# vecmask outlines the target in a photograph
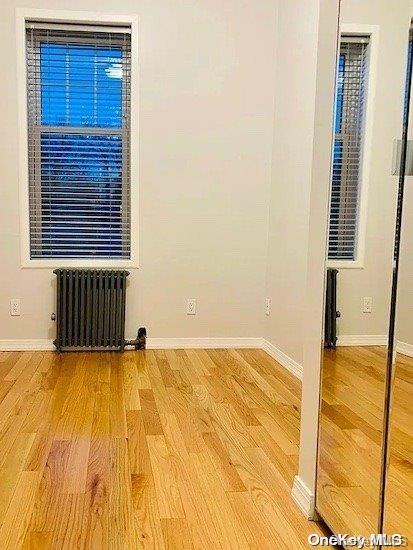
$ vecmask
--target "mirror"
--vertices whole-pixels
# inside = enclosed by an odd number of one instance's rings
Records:
[[[389,430],[384,508],[384,525],[383,532],[388,533],[400,533],[413,543],[413,380],[413,219],[413,177],[408,177],[405,181],[404,189],[403,210],[400,237],[400,243],[395,330],[395,359],[392,370],[392,377],[389,422]]]
[[[337,66],[336,102],[326,277],[327,283],[325,335],[321,382],[316,508],[333,532],[365,536],[380,532],[383,494],[382,473],[386,399],[387,348],[393,264],[393,249],[396,215],[398,176],[392,175],[393,141],[400,138],[406,66],[407,36],[410,20],[410,0],[341,0],[339,48]],[[398,429],[394,428],[394,477],[400,482],[400,465],[406,466],[397,450]],[[405,407],[405,367],[399,367],[400,384],[404,388],[399,399],[394,399],[393,423],[396,418],[398,405]],[[397,493],[388,487],[389,511],[387,516],[390,523],[391,494]]]

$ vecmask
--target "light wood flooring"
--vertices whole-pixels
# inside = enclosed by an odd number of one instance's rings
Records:
[[[322,393],[319,444],[319,461],[317,489],[317,508],[335,532],[362,535],[378,532],[380,504],[380,476],[382,456],[382,442],[387,347],[339,347],[335,350],[325,349],[322,376]]]
[[[393,387],[390,412],[390,427],[388,461],[384,514],[384,533],[402,533],[408,540],[407,548],[413,548],[413,358],[397,352],[394,370]]]
[[[367,535],[378,531],[380,504],[380,474],[381,470],[385,380],[387,365],[387,347],[340,347],[335,350],[324,350],[323,383],[320,427],[317,508],[336,532]],[[387,459],[387,469],[383,532],[388,534],[399,533],[408,538],[407,547],[413,549],[413,359],[398,353],[392,385],[389,448]]]
[[[0,352],[0,546],[2,550],[24,548],[120,548],[284,549],[308,548],[307,535],[313,532],[321,532],[322,526],[306,520],[293,502],[290,495],[293,477],[296,472],[299,437],[300,383],[261,350],[167,350],[142,352],[57,354],[50,352]]]

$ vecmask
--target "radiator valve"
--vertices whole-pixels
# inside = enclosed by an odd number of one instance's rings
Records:
[[[146,329],[145,327],[141,327],[138,329],[137,340],[135,344],[135,350],[139,350],[146,349]]]
[[[146,328],[144,327],[140,327],[137,334],[137,338],[133,340],[125,340],[125,346],[134,346],[135,350],[142,350],[146,349]]]

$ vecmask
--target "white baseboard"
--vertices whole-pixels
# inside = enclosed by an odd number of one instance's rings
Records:
[[[265,339],[262,339],[262,343],[261,348],[265,351],[291,373],[302,381],[303,367],[297,362],[287,355],[282,351],[278,348]]]
[[[396,349],[398,353],[405,355],[409,357],[413,357],[413,345],[411,344],[406,343],[398,341],[397,344]]]
[[[146,344],[148,349],[189,349],[193,348],[214,349],[237,348],[262,348],[262,338],[258,337],[254,338],[249,337],[245,338],[211,338],[207,337],[205,338],[148,338]]]
[[[297,505],[306,517],[310,520],[317,520],[317,515],[315,509],[315,496],[308,487],[297,474],[294,479],[293,486],[291,494],[293,499]]]
[[[54,350],[56,349],[53,344],[53,340],[43,339],[12,339],[10,340],[0,340],[0,351],[39,351]]]
[[[337,346],[378,346],[387,345],[388,339],[386,335],[339,335],[337,341]]]
[[[239,348],[262,348],[262,338],[258,337],[254,338],[147,338],[147,349],[176,349],[201,348],[208,349]],[[44,339],[13,339],[11,340],[0,340],[0,351],[32,351],[55,350],[52,340]]]

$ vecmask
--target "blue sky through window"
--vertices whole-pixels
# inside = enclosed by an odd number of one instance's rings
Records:
[[[344,98],[344,85],[345,63],[345,54],[340,54],[338,62],[338,76],[337,81],[336,100],[335,123],[335,133],[341,133],[342,127],[343,102]]]
[[[345,66],[346,62],[345,55],[341,53],[338,58],[336,96],[334,130],[335,134],[340,134],[342,130],[343,107],[344,101],[344,86]],[[334,141],[332,175],[332,186],[331,188],[332,196],[336,197],[340,195],[342,179],[343,152],[343,142],[342,138],[336,137]],[[337,239],[339,235],[340,211],[335,202],[330,199],[330,224],[329,233],[330,237],[329,248],[329,255],[336,254],[338,250]]]
[[[122,48],[110,49],[74,44],[41,43],[41,95],[42,125],[90,126],[97,127],[111,127],[120,128],[122,124]]]
[[[66,44],[42,42],[40,46],[41,106],[41,121],[42,127],[40,146],[41,161],[42,237],[43,256],[78,257],[115,257],[124,255],[122,235],[122,135],[111,133],[111,129],[122,129],[122,48],[113,48],[76,44]],[[65,132],[65,127],[91,128],[89,133]],[[47,126],[62,126],[62,132],[50,131]],[[103,134],[94,133],[93,128],[101,128],[108,131]]]

